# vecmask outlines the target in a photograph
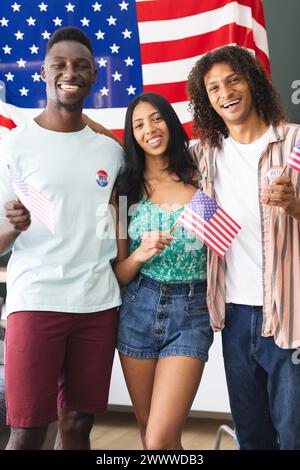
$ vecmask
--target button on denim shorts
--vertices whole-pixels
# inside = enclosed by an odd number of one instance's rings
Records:
[[[206,281],[186,283],[176,283],[170,284],[157,281],[140,274],[124,289],[122,297],[123,302],[119,312],[119,322],[117,348],[119,352],[131,357],[145,359],[155,359],[168,356],[188,356],[207,361],[209,349],[213,341],[213,332],[210,325],[209,316],[206,301]]]

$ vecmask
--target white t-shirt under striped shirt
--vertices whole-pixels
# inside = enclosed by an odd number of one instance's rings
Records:
[[[251,144],[241,144],[235,141],[230,137],[223,140],[223,149],[218,158],[216,164],[215,189],[217,201],[223,209],[229,213],[233,219],[239,223],[241,229],[225,256],[226,268],[226,302],[249,305],[263,305],[262,253],[261,224],[259,207],[258,174],[258,162],[268,143],[268,132]]]

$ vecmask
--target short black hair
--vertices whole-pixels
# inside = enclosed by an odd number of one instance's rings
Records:
[[[80,43],[87,47],[94,57],[94,54],[92,44],[90,38],[80,28],[74,27],[65,27],[58,29],[53,33],[48,42],[46,52],[46,56],[51,48],[57,43],[61,41],[75,41]]]

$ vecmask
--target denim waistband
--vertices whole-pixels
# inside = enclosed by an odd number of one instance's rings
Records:
[[[176,283],[168,283],[160,281],[155,280],[143,274],[139,274],[137,281],[138,286],[142,284],[143,286],[156,291],[162,291],[166,294],[175,295],[193,295],[193,293],[200,293],[206,292],[207,286],[207,280],[200,281],[196,281],[184,283],[180,282]]]

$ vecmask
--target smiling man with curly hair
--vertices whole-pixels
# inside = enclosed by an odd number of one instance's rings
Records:
[[[190,151],[198,161],[204,192],[217,199],[218,203],[243,227],[223,259],[208,249],[208,303],[212,324],[215,330],[222,330],[224,360],[232,414],[241,449],[300,449],[300,366],[292,362],[292,354],[300,345],[300,177],[296,169],[286,168],[286,161],[300,136],[300,126],[287,123],[285,113],[276,90],[260,65],[248,50],[235,46],[226,46],[209,53],[198,61],[189,75],[188,92],[194,117],[194,129],[200,140]]]

